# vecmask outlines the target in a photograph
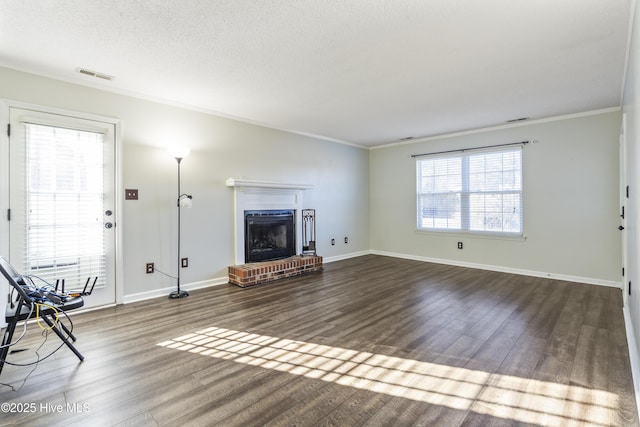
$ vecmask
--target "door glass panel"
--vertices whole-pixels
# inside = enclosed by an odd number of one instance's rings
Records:
[[[66,290],[77,290],[83,287],[88,277],[98,277],[96,287],[103,287],[105,282],[105,261],[102,216],[104,211],[103,200],[103,134],[36,124],[26,124],[26,175],[25,260],[24,264],[27,270],[50,282],[65,277]]]

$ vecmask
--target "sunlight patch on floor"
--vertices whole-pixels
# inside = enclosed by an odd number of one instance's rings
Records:
[[[575,423],[587,426],[602,426],[615,424],[618,401],[617,395],[604,391],[590,389],[578,386],[522,378],[378,354],[215,327],[211,327],[157,344],[163,347],[184,351],[334,383],[355,388],[462,410],[468,410],[510,420],[547,426],[564,425]]]

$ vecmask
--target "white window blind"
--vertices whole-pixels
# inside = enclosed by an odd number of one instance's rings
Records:
[[[22,265],[26,267],[25,271],[52,282],[59,278],[65,278],[66,290],[82,289],[88,277],[98,277],[96,288],[104,286],[105,276],[105,255],[103,233],[103,133],[69,129],[45,125],[25,123],[25,176],[24,209],[25,241]]]
[[[426,156],[417,159],[417,227],[423,230],[482,233],[521,236],[523,232],[522,197],[522,146],[511,146],[497,149],[475,150]]]

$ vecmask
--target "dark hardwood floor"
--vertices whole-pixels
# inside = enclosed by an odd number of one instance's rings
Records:
[[[325,265],[324,271],[243,290],[230,284],[197,291],[181,301],[163,298],[73,315],[77,346],[86,358],[81,364],[66,347],[40,363],[17,392],[0,386],[0,424],[38,426],[160,425],[229,426],[295,425],[302,426],[454,426],[533,425],[638,426],[638,422],[623,318],[621,290],[616,289],[370,255]],[[30,323],[26,337],[13,348],[9,362],[31,362],[44,338],[38,325]],[[19,387],[33,367],[5,366],[0,381]],[[60,342],[51,335],[38,353],[45,355]]]

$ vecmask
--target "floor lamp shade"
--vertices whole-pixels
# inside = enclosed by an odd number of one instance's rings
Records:
[[[187,147],[179,146],[174,146],[176,147],[171,147],[168,149],[168,153],[173,157],[177,159],[182,159],[186,158],[189,154],[191,150]]]
[[[183,208],[191,208],[192,206],[192,196],[190,195],[185,194],[181,194],[178,202],[180,207]]]

